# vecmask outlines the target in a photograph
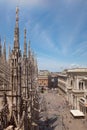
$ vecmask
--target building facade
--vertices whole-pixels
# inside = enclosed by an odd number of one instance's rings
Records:
[[[38,73],[38,84],[39,88],[44,88],[44,89],[48,88],[48,76],[50,72],[47,70],[40,70]]]
[[[87,68],[73,68],[75,69],[70,69],[66,70],[65,74],[61,73],[63,74],[58,75],[58,87],[65,93],[67,101],[68,101],[71,109],[78,109],[84,112],[85,113],[87,113],[87,76],[86,78],[87,74]]]
[[[58,76],[58,87],[61,91],[62,89],[62,92],[66,94],[67,92],[67,74],[65,73],[59,73]]]
[[[67,70],[68,80],[67,94],[68,100],[71,105],[73,109],[79,109],[85,113],[86,113],[86,107],[85,105],[83,109],[83,105],[81,105],[82,101],[83,98],[86,99],[87,91],[87,85],[86,81],[87,83],[86,79],[87,73],[87,68],[75,68],[77,69]],[[85,100],[85,104],[86,104],[86,100]],[[83,103],[84,105],[84,100]]]

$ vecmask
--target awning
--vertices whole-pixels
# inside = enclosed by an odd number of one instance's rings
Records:
[[[70,113],[75,117],[84,117],[83,111],[82,113],[80,110],[70,110]]]

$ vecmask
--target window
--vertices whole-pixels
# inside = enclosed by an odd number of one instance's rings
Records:
[[[84,88],[84,83],[83,82],[79,82],[79,90],[83,90],[84,89],[83,86]]]
[[[79,90],[81,90],[81,82],[79,82]]]
[[[72,79],[71,81],[71,87],[72,85]]]

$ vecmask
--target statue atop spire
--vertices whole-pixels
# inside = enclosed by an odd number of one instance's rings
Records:
[[[24,52],[23,56],[26,57],[27,57],[27,50],[26,37],[26,27],[24,30]]]
[[[18,12],[19,14],[19,9],[20,8],[16,7],[16,26],[18,29],[18,23],[19,19]]]
[[[14,49],[19,49],[19,9],[20,8],[16,7],[16,22],[14,34]]]
[[[29,60],[31,57],[31,50],[30,45],[30,41],[29,39],[28,50],[28,54]]]

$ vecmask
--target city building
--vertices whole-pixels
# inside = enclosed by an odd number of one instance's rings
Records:
[[[48,88],[48,76],[50,72],[47,70],[40,70],[38,73],[38,84],[39,88],[44,88],[44,89]]]
[[[73,109],[79,109],[85,113],[86,113],[87,110],[86,109],[87,105],[86,107],[86,100],[85,99],[85,104],[84,104],[84,100],[83,102],[84,106],[83,104],[82,106],[82,100],[83,98],[86,99],[87,94],[87,79],[86,81],[87,77],[86,78],[87,74],[87,68],[75,68],[77,69],[73,69],[67,70],[68,82],[67,90],[67,94],[68,100],[71,105]]]
[[[65,73],[59,73],[58,76],[58,88],[61,93],[61,91],[66,94],[67,94],[67,74]]]
[[[85,115],[87,112],[87,68],[74,68],[72,69],[68,69],[62,73],[61,72],[58,76],[58,88],[62,90],[62,92],[64,92],[66,96],[67,101],[69,102],[70,108],[71,109],[78,109],[84,112]]]

